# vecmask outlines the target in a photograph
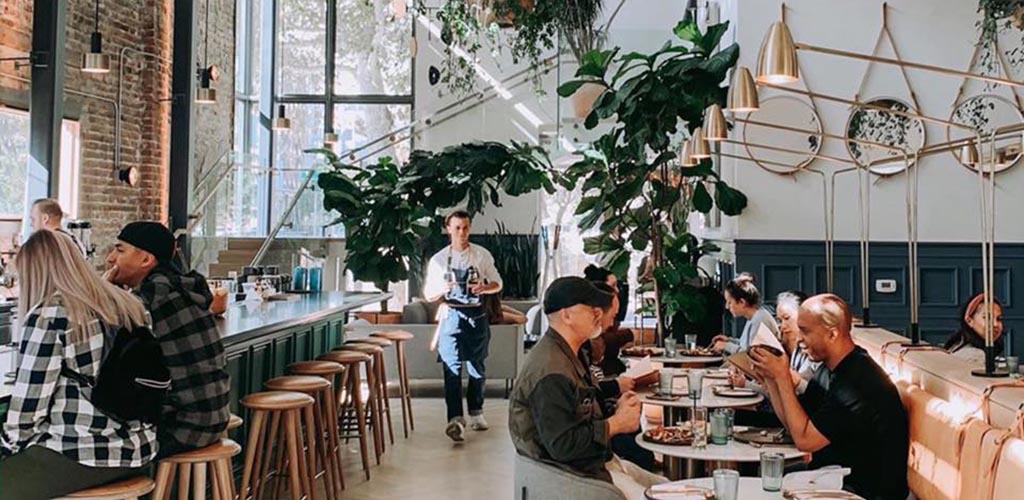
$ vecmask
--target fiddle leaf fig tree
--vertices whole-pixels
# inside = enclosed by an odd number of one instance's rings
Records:
[[[693,21],[683,20],[673,30],[678,40],[668,42],[653,54],[634,52],[621,54],[618,48],[587,53],[574,79],[557,89],[566,98],[587,82],[605,87],[584,123],[592,130],[601,120],[614,119],[611,129],[592,144],[568,170],[565,176],[577,183],[582,182],[583,198],[577,210],[581,232],[597,228],[599,235],[585,239],[584,251],[599,256],[617,275],[626,275],[632,254],[644,255],[638,273],[642,287],[654,290],[660,338],[670,319],[682,314],[689,321],[700,321],[707,313],[697,262],[701,256],[718,248],[702,242],[690,231],[689,218],[693,212],[708,214],[716,205],[724,215],[737,215],[746,207],[746,197],[723,181],[708,158],[693,167],[682,167],[675,152],[681,140],[703,123],[703,111],[714,102],[724,106],[728,89],[722,85],[740,55],[736,43],[716,51],[729,23],[711,26],[703,33]]]
[[[324,190],[324,209],[340,214],[330,225],[344,224],[346,236],[346,267],[357,280],[371,282],[381,290],[387,292],[390,285],[410,278],[410,265],[419,263],[422,242],[441,232],[443,214],[456,207],[464,206],[471,215],[481,213],[488,205],[501,206],[501,193],[515,197],[541,188],[553,193],[556,181],[561,182],[542,148],[517,143],[507,146],[493,141],[452,146],[438,153],[414,151],[405,165],[400,165],[389,157],[380,158],[376,163],[364,168],[349,165],[330,149],[317,149],[306,151],[322,155],[331,168],[318,176],[318,186]]]

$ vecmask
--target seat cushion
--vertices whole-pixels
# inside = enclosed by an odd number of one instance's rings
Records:
[[[402,324],[428,324],[435,323],[439,304],[430,303],[420,300],[416,300],[403,307],[402,316]]]
[[[1024,440],[1017,438],[1011,438],[1004,444],[996,472],[995,477],[993,500],[1004,500],[1019,499],[1023,497],[1021,482],[1021,478],[1024,478]]]
[[[990,500],[994,481],[996,463],[1002,450],[1002,444],[1009,431],[994,428],[979,420],[972,419],[967,422],[963,434],[963,443],[960,461],[960,490],[957,499]]]
[[[915,495],[922,500],[953,500],[958,497],[959,489],[960,442],[959,438],[960,424],[951,410],[948,402],[932,395],[918,386],[902,383],[898,385],[909,416],[910,444],[908,471],[908,484]]]

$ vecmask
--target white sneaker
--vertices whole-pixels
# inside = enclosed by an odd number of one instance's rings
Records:
[[[460,442],[464,441],[465,424],[461,418],[454,418],[450,420],[445,429],[445,434],[455,442]]]
[[[480,415],[469,415],[469,426],[472,430],[479,431],[484,431],[489,429],[488,425],[482,414]]]

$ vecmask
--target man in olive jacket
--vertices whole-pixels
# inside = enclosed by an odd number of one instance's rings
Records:
[[[614,483],[629,498],[643,498],[644,487],[664,480],[614,456],[609,445],[612,436],[636,431],[640,425],[641,405],[635,393],[628,391],[619,397],[613,414],[607,416],[602,408],[600,391],[591,373],[577,357],[581,345],[602,332],[601,318],[612,302],[612,296],[600,290],[582,277],[566,277],[555,280],[549,287],[544,298],[544,311],[551,327],[529,353],[519,374],[510,401],[509,427],[513,443],[518,453],[529,458],[551,464],[575,474]]]

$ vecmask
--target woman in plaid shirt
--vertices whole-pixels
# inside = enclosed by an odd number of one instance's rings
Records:
[[[6,422],[2,432],[4,458],[0,459],[0,495],[4,500],[47,499],[141,473],[157,452],[155,428],[137,421],[121,422],[107,416],[89,402],[90,389],[61,374],[63,365],[86,376],[97,377],[105,346],[120,327],[130,328],[148,323],[146,313],[141,303],[129,293],[101,279],[89,266],[70,238],[48,230],[40,230],[32,235],[16,255],[15,265],[20,282],[19,313],[23,326],[19,365]]]

